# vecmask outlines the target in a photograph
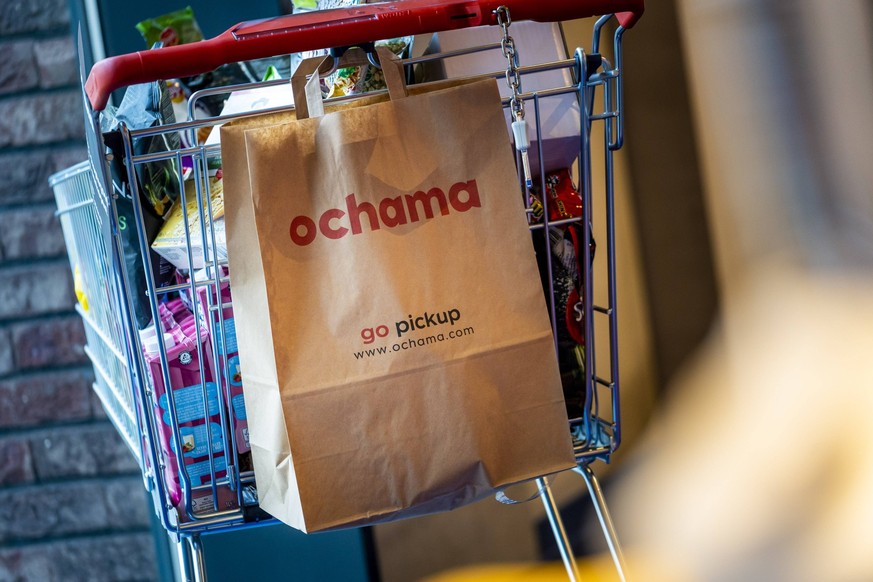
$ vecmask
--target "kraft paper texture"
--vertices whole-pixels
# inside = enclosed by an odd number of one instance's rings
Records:
[[[550,328],[496,83],[491,79],[389,101],[386,96],[366,98],[317,118],[296,121],[292,113],[260,117],[222,127],[226,218],[235,318],[260,507],[291,526],[307,532],[377,522],[450,509],[491,494],[495,488],[572,467],[574,460]]]

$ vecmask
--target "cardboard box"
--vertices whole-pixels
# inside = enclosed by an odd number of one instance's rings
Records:
[[[569,168],[579,155],[581,123],[576,93],[569,93],[560,96],[540,98],[540,119],[546,172]],[[513,22],[508,31],[515,41],[520,67],[568,59],[560,24],[531,22]],[[446,78],[455,78],[507,70],[507,62],[500,48],[449,58],[442,60]],[[502,29],[489,26],[454,30],[436,33],[440,53],[500,42],[502,38]],[[521,75],[523,93],[575,85],[569,68]],[[536,122],[533,101],[526,101],[525,108],[531,142],[530,157],[532,173],[536,177],[540,172],[537,150]],[[497,79],[502,97],[509,97],[511,92],[502,75]],[[510,114],[506,111],[507,124],[511,123]]]
[[[187,210],[188,232],[190,239],[186,236],[182,205],[177,201],[168,215],[163,226],[152,244],[152,249],[173,264],[176,268],[188,270],[205,268],[204,246],[212,251],[212,232],[208,218],[206,222],[206,238],[209,243],[205,245],[201,230],[200,211],[198,207],[194,179],[185,183],[185,199]],[[215,238],[215,253],[218,261],[227,261],[227,252],[224,216],[222,181],[210,179],[210,196]],[[189,241],[191,249],[191,262],[189,262],[188,248]]]

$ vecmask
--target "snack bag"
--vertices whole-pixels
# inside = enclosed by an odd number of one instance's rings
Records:
[[[180,191],[178,168],[173,159],[137,165],[135,175],[130,177],[124,162],[125,156],[119,128],[123,123],[129,130],[142,129],[174,123],[175,119],[166,85],[162,81],[128,87],[118,110],[107,112],[102,121],[105,142],[111,153],[110,171],[118,218],[118,228],[122,239],[124,268],[127,272],[137,329],[144,329],[152,319],[146,296],[147,283],[143,266],[144,253],[151,266],[157,288],[172,280],[174,266],[149,249],[143,250],[140,246],[130,184],[133,179],[137,181],[142,210],[142,229],[149,244],[153,241],[162,227],[164,218],[170,210]],[[136,155],[169,151],[179,147],[178,139],[172,134],[137,139],[134,145]]]
[[[535,231],[533,235],[544,293],[548,296],[550,288],[553,295],[557,335],[558,357],[565,400],[570,418],[577,417],[583,413],[584,404],[583,375],[585,371],[584,353],[585,333],[584,304],[584,271],[582,261],[584,250],[580,245],[584,238],[584,229],[579,221],[548,227],[548,241],[544,240],[543,231]],[[569,168],[545,175],[546,192],[544,197],[540,187],[540,180],[535,178],[530,200],[534,223],[541,223],[547,206],[550,222],[583,217],[583,200],[572,180]],[[589,243],[592,262],[597,247],[592,237]],[[551,255],[551,278],[549,274],[547,255]]]
[[[162,43],[164,47],[201,41],[204,37],[194,16],[193,8],[189,7],[153,18],[144,20],[138,23],[136,27],[143,37],[148,47],[152,47],[155,43]]]

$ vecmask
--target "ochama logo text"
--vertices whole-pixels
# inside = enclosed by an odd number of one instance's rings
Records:
[[[329,239],[339,239],[349,234],[356,235],[385,228],[393,228],[410,223],[433,219],[437,212],[444,217],[452,211],[463,213],[473,208],[481,208],[481,204],[476,180],[454,183],[446,194],[442,188],[436,187],[401,196],[383,198],[378,204],[367,202],[358,202],[354,192],[345,197],[345,208],[332,208],[323,212],[317,220],[305,215],[300,215],[293,218],[290,224],[290,238],[297,246],[305,246],[313,243],[319,233]]]

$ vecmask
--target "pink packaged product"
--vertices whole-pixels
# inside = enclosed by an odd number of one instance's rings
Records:
[[[248,428],[244,399],[233,310],[230,304],[232,299],[230,285],[226,280],[220,282],[220,294],[216,294],[216,289],[209,269],[204,269],[193,273],[196,284],[196,308],[190,297],[185,297],[191,303],[199,318],[207,324],[213,341],[219,353],[226,353],[226,368],[223,372],[225,381],[229,387],[232,423],[238,452],[241,472],[252,470]],[[223,267],[220,271],[220,279],[228,279],[228,269]],[[223,325],[219,328],[219,315]],[[202,282],[209,282],[209,285],[201,285]]]
[[[209,484],[212,473],[209,461],[209,433],[211,429],[213,460],[216,477],[221,479],[226,473],[226,461],[222,437],[217,386],[213,379],[208,327],[200,326],[201,349],[199,354],[194,316],[177,299],[161,307],[160,320],[169,369],[169,375],[181,440],[182,464],[192,486]],[[174,438],[170,420],[170,405],[160,359],[157,331],[153,325],[140,332],[145,359],[154,390],[154,402],[161,445],[167,460],[165,478],[171,502],[178,506],[182,498],[180,480],[175,468],[178,464],[172,445]],[[204,407],[204,385],[206,389],[208,409]],[[205,361],[201,362],[201,354]]]

